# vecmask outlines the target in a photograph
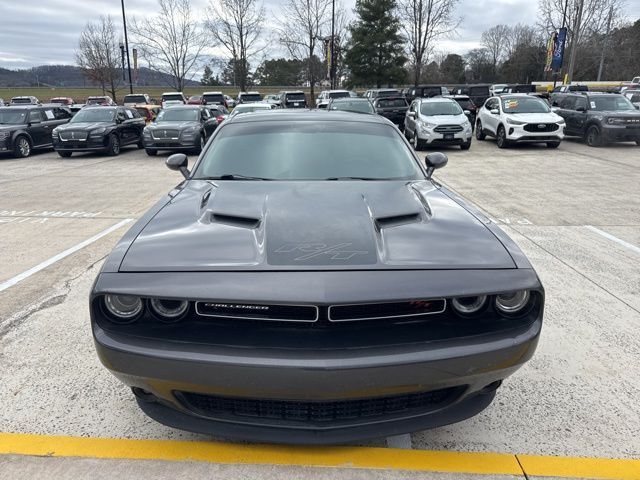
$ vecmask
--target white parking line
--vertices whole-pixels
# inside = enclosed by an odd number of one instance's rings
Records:
[[[617,237],[590,225],[587,225],[584,227],[600,235],[621,245],[639,254],[640,254],[640,248]]]
[[[11,278],[0,284],[0,292],[1,292],[15,285],[25,279],[64,258],[87,246],[132,221],[134,219],[124,219],[116,224],[62,252],[21,273]]]

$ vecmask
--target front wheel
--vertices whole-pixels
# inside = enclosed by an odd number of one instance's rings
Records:
[[[145,149],[146,154],[149,156],[156,156],[157,154],[157,150],[155,149]]]
[[[560,143],[561,142],[547,142],[546,144],[547,148],[554,149],[559,147]]]
[[[480,120],[477,120],[475,130],[475,136],[477,140],[481,141],[485,140],[486,136],[482,129],[482,124]]]
[[[193,153],[197,155],[201,153],[206,143],[204,136],[200,136],[199,145],[193,149]]]
[[[72,156],[72,152],[68,151],[57,151],[58,155],[63,158],[68,158]]]
[[[508,144],[508,142],[506,138],[506,132],[503,126],[501,124],[498,128],[497,132],[496,141],[498,148],[502,149],[507,148]]]
[[[17,158],[25,158],[31,155],[31,143],[28,138],[24,136],[20,136],[16,141],[13,153],[13,156]]]
[[[640,140],[638,140],[635,142],[637,146],[640,146]]]
[[[471,145],[471,140],[460,145],[461,150],[469,150]]]
[[[415,151],[420,151],[422,148],[422,143],[418,137],[418,135],[417,131],[415,131],[412,140],[413,140],[413,144]]]
[[[589,146],[594,147],[599,147],[602,145],[602,141],[600,131],[596,125],[593,125],[588,128],[586,135],[586,141]]]
[[[118,136],[114,134],[112,134],[109,138],[109,143],[106,151],[109,156],[115,156],[119,155],[121,149],[120,140]]]

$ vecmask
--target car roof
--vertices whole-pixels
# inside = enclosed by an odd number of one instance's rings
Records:
[[[172,110],[183,109],[187,110],[194,109],[201,109],[205,107],[203,105],[187,104],[175,104],[177,105],[172,105],[171,108]]]
[[[438,97],[422,98],[416,98],[416,102],[417,101],[421,103],[433,103],[445,101],[455,102],[455,100],[454,99],[449,97],[450,96],[436,96]]]
[[[289,122],[306,121],[322,122],[335,121],[348,121],[362,123],[373,123],[389,125],[388,120],[381,116],[375,115],[364,115],[352,112],[303,109],[281,109],[279,110],[266,110],[263,112],[255,112],[251,115],[238,115],[226,121],[230,123],[253,122],[258,122],[285,121]]]
[[[183,92],[179,92],[173,91],[175,92],[163,92],[162,95],[183,95]]]
[[[202,96],[203,95],[222,95],[224,94],[220,91],[209,91],[207,92],[203,92]]]
[[[357,102],[367,102],[371,103],[372,102],[368,99],[370,98],[362,97],[342,97],[338,98],[333,98],[329,100],[333,103],[343,103],[356,101]],[[381,97],[385,99],[393,98],[395,97]],[[396,97],[399,98],[401,97]]]
[[[89,105],[85,107],[84,106],[83,110],[91,110],[95,109],[96,110],[110,110],[108,109],[114,110],[120,107],[115,105],[103,106],[93,105]]]

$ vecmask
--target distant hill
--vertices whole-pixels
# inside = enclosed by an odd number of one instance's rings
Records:
[[[93,84],[84,77],[80,68],[72,65],[45,65],[22,70],[12,70],[0,68],[0,87],[91,87]],[[168,75],[142,67],[139,70],[138,82],[134,85],[143,86],[168,86],[171,84],[169,75]],[[196,81],[187,81],[185,86],[197,86],[201,84]]]

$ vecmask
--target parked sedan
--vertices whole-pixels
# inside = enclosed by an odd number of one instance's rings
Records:
[[[155,121],[144,129],[143,139],[146,153],[151,156],[155,156],[159,150],[169,150],[173,151],[186,150],[197,154],[203,149],[207,139],[215,129],[217,125],[216,119],[210,115],[209,110],[202,106],[174,106],[159,113]]]
[[[35,149],[51,148],[52,144],[52,131],[57,127],[66,123],[71,119],[72,115],[68,110],[57,105],[26,105],[24,106],[15,106],[0,109],[0,152],[11,152],[15,158],[29,157]]]
[[[454,423],[476,415],[492,402],[501,383],[533,356],[543,324],[544,290],[533,268],[517,245],[495,224],[454,193],[431,179],[432,172],[448,163],[445,154],[429,153],[424,164],[394,126],[379,116],[326,111],[281,111],[235,116],[218,129],[190,172],[186,155],[173,154],[166,164],[186,176],[179,186],[167,194],[128,231],[104,263],[90,293],[89,308],[95,347],[102,364],[131,389],[141,409],[153,419],[175,428],[251,441],[297,443],[340,443],[410,432]],[[510,409],[508,396],[502,398],[500,409]]]
[[[507,148],[510,144],[521,143],[545,143],[548,148],[557,148],[560,144],[564,137],[565,120],[553,112],[545,100],[525,94],[510,94],[490,98],[479,111],[477,116],[475,132],[477,140],[483,140],[488,136],[495,137],[498,148]]]
[[[142,132],[145,125],[145,121],[136,110],[127,107],[87,106],[78,112],[68,124],[55,128],[52,133],[54,148],[61,157],[69,157],[75,152],[103,152],[112,156],[118,155],[124,146],[133,144],[143,149],[142,138]]]

